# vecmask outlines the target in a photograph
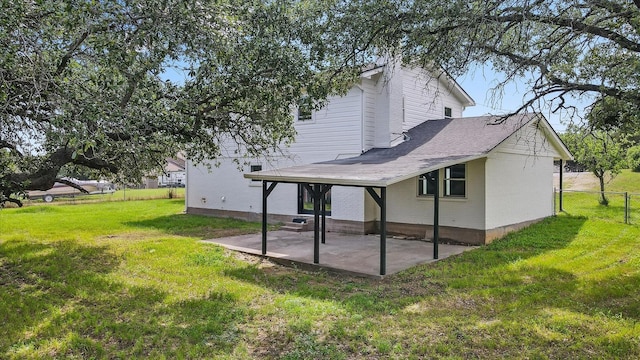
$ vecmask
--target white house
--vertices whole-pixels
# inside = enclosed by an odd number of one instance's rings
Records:
[[[167,163],[165,167],[165,171],[158,177],[158,186],[175,187],[180,187],[185,186],[186,172],[185,168],[186,164],[184,159],[180,157],[166,159]]]
[[[570,159],[571,155],[546,120],[539,114],[513,116],[509,118],[487,117],[463,118],[463,110],[474,103],[461,87],[445,74],[411,68],[380,66],[364,72],[359,81],[345,96],[332,98],[324,108],[314,112],[298,111],[295,123],[297,133],[296,142],[286,149],[287,155],[269,160],[257,159],[241,173],[230,159],[221,159],[220,166],[210,171],[204,166],[187,165],[186,212],[257,220],[261,219],[264,192],[268,184],[268,220],[285,222],[313,214],[313,190],[326,191],[326,230],[369,234],[381,231],[427,238],[437,220],[440,238],[471,244],[483,244],[553,214],[553,159]]]

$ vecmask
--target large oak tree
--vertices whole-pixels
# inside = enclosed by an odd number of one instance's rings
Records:
[[[293,138],[291,110],[304,92],[319,103],[331,92],[343,90],[342,79],[351,73],[336,51],[330,54],[320,45],[326,23],[318,15],[317,4],[294,1],[135,0],[119,1],[72,0],[14,1],[3,0],[0,15],[0,203],[7,201],[20,203],[19,197],[27,190],[46,190],[59,180],[60,168],[66,165],[77,165],[129,179],[139,179],[142,174],[161,164],[165,157],[184,150],[192,160],[214,159],[226,152],[256,157],[273,151]],[[169,74],[183,74],[179,79]]]
[[[505,81],[528,79],[527,94],[521,107],[513,111],[539,110],[540,104],[553,100],[553,109],[567,107],[567,95],[581,96],[589,94],[592,102],[601,103],[617,116],[599,117],[603,121],[636,120],[630,117],[640,109],[640,1],[620,0],[483,0],[477,1],[455,0],[401,0],[384,2],[371,0],[362,2],[343,1],[339,7],[344,22],[335,25],[338,29],[348,23],[357,23],[361,30],[352,37],[359,43],[353,46],[361,51],[376,48],[402,55],[404,62],[424,66],[441,66],[454,77],[464,74],[479,64],[490,64],[499,72],[506,74]]]
[[[601,113],[598,126],[621,127],[635,122],[640,109],[640,1],[582,0],[521,0],[441,1],[429,0],[361,1],[339,0],[214,1],[144,0],[116,1],[3,1],[0,21],[0,191],[4,200],[27,189],[43,189],[52,185],[64,164],[74,164],[135,178],[173,152],[184,149],[193,160],[213,159],[226,151],[254,156],[273,151],[293,138],[291,111],[304,91],[320,102],[332,91],[342,92],[356,71],[376,55],[401,56],[405,63],[426,67],[441,67],[456,78],[478,64],[491,63],[497,70],[506,73],[506,82],[525,75],[529,78],[527,99],[517,111],[538,110],[539,101],[554,99],[554,107],[563,108],[565,96],[590,94]],[[186,81],[168,81],[162,74],[174,66],[185,67]]]

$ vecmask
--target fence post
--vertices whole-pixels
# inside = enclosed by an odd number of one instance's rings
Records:
[[[628,224],[629,222],[629,201],[628,192],[626,192],[624,193],[625,199],[625,209],[624,214],[625,218],[625,224]]]

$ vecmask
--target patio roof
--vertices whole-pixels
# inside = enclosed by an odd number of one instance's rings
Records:
[[[504,118],[497,116],[487,116],[451,119],[429,120],[409,130],[403,143],[391,148],[374,148],[359,156],[350,158],[249,173],[243,176],[251,179],[277,182],[314,183],[333,185],[371,187],[385,187],[436,169],[485,157],[490,152],[525,125],[535,121],[541,121],[557,137],[544,118],[538,114],[523,114]],[[558,138],[561,150],[567,150]],[[566,151],[563,157],[571,155]]]
[[[278,183],[296,183],[304,185],[313,197],[314,211],[314,264],[319,264],[320,248],[320,215],[322,215],[322,243],[325,244],[326,223],[325,195],[333,185],[365,187],[367,191],[380,208],[380,261],[379,272],[381,276],[386,274],[386,191],[388,186],[433,170],[437,179],[440,168],[484,157],[510,137],[529,124],[535,123],[550,139],[561,159],[572,158],[570,153],[542,115],[536,114],[523,114],[508,117],[488,116],[453,119],[429,120],[409,130],[403,143],[391,148],[376,148],[356,157],[285,168],[248,173],[244,175],[247,179],[262,180],[262,238],[261,255],[267,255],[267,232],[268,197]],[[438,260],[439,222],[439,196],[434,196],[433,245],[433,258]],[[435,182],[435,192],[438,193],[438,182]],[[379,188],[379,195],[374,189]]]

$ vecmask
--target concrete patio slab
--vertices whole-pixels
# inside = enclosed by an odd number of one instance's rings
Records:
[[[270,231],[268,235],[266,256],[276,262],[301,265],[308,267],[326,268],[330,270],[374,277],[380,277],[380,240],[378,235],[359,235],[335,233],[327,233],[325,245],[320,243],[319,264],[313,264],[313,232]],[[387,238],[386,265],[386,275],[394,274],[419,264],[432,262],[476,248],[471,246],[439,244],[439,259],[433,259],[433,243],[415,240],[404,240],[393,238]],[[205,240],[203,241],[220,245],[229,249],[256,255],[261,255],[261,234],[251,234],[238,236]]]

